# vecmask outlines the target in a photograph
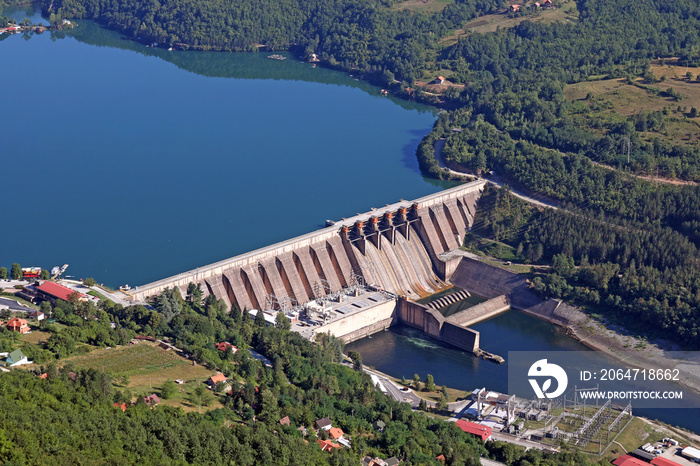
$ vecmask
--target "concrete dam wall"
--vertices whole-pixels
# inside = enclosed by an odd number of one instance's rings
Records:
[[[488,298],[495,298],[501,295],[508,301],[513,308],[562,326],[568,326],[588,320],[585,314],[573,307],[554,299],[542,299],[530,291],[525,277],[517,274],[464,256],[460,262],[451,278],[452,283],[459,287]]]
[[[212,294],[241,309],[277,309],[305,303],[328,295],[363,281],[399,295],[414,299],[431,294],[446,286],[445,266],[440,255],[461,245],[465,234],[473,223],[477,202],[486,183],[482,179],[412,201],[403,201],[340,221],[329,227],[254,251],[139,287],[132,292],[132,300],[140,302],[160,293],[167,287],[178,287],[184,295],[190,283],[200,284],[205,295]]]

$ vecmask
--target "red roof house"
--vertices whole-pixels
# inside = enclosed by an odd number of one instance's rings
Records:
[[[159,397],[155,394],[152,394],[152,395],[144,397],[144,401],[146,405],[146,406],[153,407],[157,405],[160,401]]]
[[[655,457],[651,462],[652,465],[657,466],[681,466],[680,464],[669,459],[662,457]]]
[[[465,432],[471,434],[484,441],[488,440],[492,436],[492,431],[491,427],[471,422],[465,421],[460,419],[456,423],[457,426]]]
[[[215,346],[217,350],[224,352],[229,351],[229,347],[234,354],[239,350],[235,347],[235,346],[228,342],[221,342],[216,345]]]
[[[7,322],[6,327],[9,330],[18,332],[22,334],[26,333],[30,331],[27,320],[16,318],[14,318]]]
[[[343,437],[344,434],[341,428],[331,428],[329,431],[329,435],[335,440],[336,440]]]
[[[219,374],[212,376],[207,382],[213,390],[217,383],[222,382],[226,382],[227,379],[225,375],[224,375],[220,373]]]
[[[79,299],[82,300],[86,299],[86,296],[71,289],[54,282],[46,281],[35,289],[39,298],[54,303],[58,299],[69,301],[69,297],[74,293],[77,293]]]
[[[613,464],[617,466],[648,466],[649,463],[639,459],[626,454],[619,457],[613,461]]]
[[[331,442],[332,441],[318,439],[318,442],[321,447],[322,451],[331,451],[335,448],[336,450],[342,448],[338,445]]]

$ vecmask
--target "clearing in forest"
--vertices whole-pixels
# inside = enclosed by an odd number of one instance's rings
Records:
[[[656,67],[652,66],[652,72],[656,78],[665,80],[655,83],[645,83],[639,78],[631,84],[623,78],[583,82],[566,86],[565,93],[567,98],[578,105],[577,115],[580,124],[601,134],[601,123],[610,123],[623,122],[631,115],[660,111],[664,112],[664,126],[662,130],[640,132],[641,139],[650,140],[657,137],[675,144],[681,143],[695,146],[700,140],[700,82],[685,78],[686,68],[672,66]],[[693,107],[698,110],[693,114]]]
[[[91,368],[112,373],[118,383],[121,376],[126,376],[129,383],[125,386],[137,394],[156,393],[160,394],[160,388],[165,381],[181,379],[185,381],[184,385],[178,386],[180,390],[173,400],[163,400],[163,403],[195,409],[185,404],[186,394],[216,373],[200,365],[194,365],[193,362],[171,351],[167,351],[150,342],[143,342],[131,346],[127,345],[109,349],[105,348],[95,349],[89,353],[65,359],[82,368]]]
[[[454,0],[405,0],[395,4],[392,8],[399,11],[403,10],[418,11],[429,13],[441,12],[447,5],[454,3]]]
[[[532,15],[528,15],[517,17],[509,17],[508,12],[505,10],[495,14],[485,15],[474,19],[466,23],[461,29],[457,29],[454,33],[447,36],[441,39],[441,43],[445,48],[455,44],[460,36],[469,33],[488,33],[495,32],[499,29],[511,28],[526,20],[534,22],[550,23],[561,22],[574,22],[578,20],[579,13],[575,1],[571,0],[562,1],[560,7],[546,9],[542,9]],[[529,4],[535,2],[526,2]]]

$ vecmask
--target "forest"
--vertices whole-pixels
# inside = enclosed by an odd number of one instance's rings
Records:
[[[690,349],[697,349],[700,341],[700,323],[697,312],[700,301],[700,251],[687,237],[669,227],[637,225],[633,222],[614,223],[609,217],[591,215],[584,210],[575,211],[539,209],[515,197],[505,189],[489,188],[480,201],[473,231],[465,240],[467,247],[477,251],[488,249],[488,253],[510,260],[517,260],[532,264],[549,263],[551,268],[532,277],[533,289],[545,296],[569,300],[634,328],[681,344]]]
[[[9,351],[19,346],[41,366],[34,372],[16,368],[0,377],[0,461],[6,464],[192,464],[358,465],[364,455],[401,458],[408,465],[439,465],[435,457],[443,454],[448,465],[479,465],[479,455],[512,460],[512,464],[539,464],[544,466],[593,464],[581,453],[566,452],[553,456],[495,442],[484,445],[451,424],[411,410],[410,404],[395,402],[373,387],[368,375],[342,364],[343,342],[323,333],[314,344],[287,330],[289,323],[281,319],[276,327],[267,326],[262,318],[253,319],[210,296],[203,300],[201,290],[192,284],[184,299],[176,289],[169,289],[153,301],[153,310],[142,306],[123,307],[104,300],[97,306],[91,303],[58,301],[57,306],[42,305],[55,322],[41,321],[41,330],[52,333],[49,339],[39,346],[18,341],[16,334],[0,328],[0,350]],[[166,337],[208,368],[222,371],[235,387],[224,399],[224,406],[201,414],[163,405],[150,409],[143,401],[142,395],[114,383],[120,374],[78,367],[65,357],[127,342],[137,334],[162,338]],[[352,437],[352,448],[322,453],[310,428],[315,420],[327,416]],[[254,348],[274,361],[270,368],[248,355],[247,348]],[[217,351],[214,344],[226,340],[240,348],[237,353]],[[383,432],[376,432],[371,424],[379,419],[387,424]],[[137,401],[123,412],[112,404]],[[280,425],[279,419],[288,415],[291,425]],[[307,426],[306,438],[297,428]],[[153,387],[161,396],[165,387]]]

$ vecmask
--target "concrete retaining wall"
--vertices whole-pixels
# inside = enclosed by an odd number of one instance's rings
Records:
[[[457,325],[450,322],[445,322],[441,331],[440,340],[467,351],[474,352],[479,349],[480,340],[480,336],[479,332],[474,330]]]
[[[489,299],[502,295],[506,295],[512,307],[519,310],[526,309],[539,304],[542,300],[529,290],[526,278],[520,275],[464,256],[451,278],[452,283],[459,287]]]
[[[464,256],[450,280],[456,285],[469,291],[488,298],[492,298],[499,294],[503,294],[509,299],[511,307],[537,317],[565,327],[585,321],[587,317],[583,312],[558,300],[552,299],[541,299],[529,290],[527,280],[523,276]]]
[[[346,344],[385,330],[392,326],[395,322],[395,319],[393,317],[375,323],[366,327],[362,328],[350,333],[340,337]]]
[[[345,337],[357,339],[362,338],[356,335],[366,336],[373,333],[370,329],[378,331],[388,327],[395,318],[396,300],[389,300],[364,311],[355,313],[346,317],[338,318],[331,322],[316,329],[316,333],[329,333],[337,337],[345,340]]]
[[[420,330],[436,339],[440,339],[440,332],[445,319],[439,311],[430,308],[426,306],[400,297],[397,304],[397,317],[400,322]]]
[[[482,321],[504,312],[510,309],[510,305],[509,301],[505,295],[501,295],[454,314],[445,320],[446,322],[463,327],[468,327]]]

